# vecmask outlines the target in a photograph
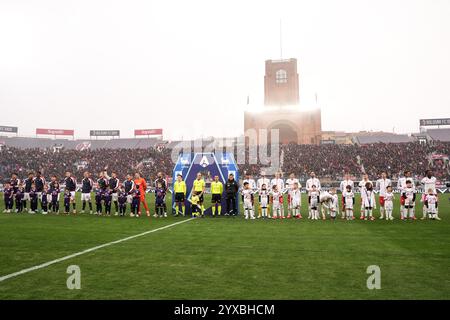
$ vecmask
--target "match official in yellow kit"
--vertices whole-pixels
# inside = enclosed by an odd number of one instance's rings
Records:
[[[212,216],[214,217],[217,210],[219,217],[221,214],[221,205],[223,190],[223,186],[222,182],[219,181],[219,176],[215,175],[214,180],[211,184],[212,204]]]
[[[204,213],[204,208],[203,204],[204,200],[205,182],[205,181],[202,177],[202,173],[198,172],[200,173],[197,173],[197,177],[195,181],[194,179],[193,186],[193,191],[195,191],[199,197],[199,200],[198,205],[200,206],[201,210],[201,214],[203,217]]]
[[[176,183],[175,181],[173,189],[174,188],[176,212],[175,216],[178,216],[179,210],[180,205],[181,207],[182,216],[185,216],[185,202],[186,190],[187,190],[185,181],[183,181],[182,176],[183,175],[179,174],[178,173]]]

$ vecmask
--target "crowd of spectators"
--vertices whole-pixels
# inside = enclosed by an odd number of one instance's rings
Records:
[[[79,150],[62,150],[56,151],[48,149],[20,149],[8,147],[4,148],[0,151],[0,177],[2,181],[9,177],[13,172],[18,173],[19,177],[26,177],[29,171],[41,171],[44,176],[48,177],[53,174],[62,179],[66,171],[72,172],[77,179],[81,181],[84,171],[88,171],[92,173],[94,177],[101,171],[107,170],[109,172],[116,171],[120,178],[124,179],[126,174],[138,171],[144,176],[149,179],[156,179],[157,172],[160,171],[170,174],[173,168],[171,157],[171,150],[158,148],[136,149],[102,149],[78,151]]]
[[[435,175],[440,179],[446,180],[450,178],[448,165],[442,160],[433,161],[432,155],[450,155],[450,142],[436,142],[425,144],[417,142],[409,143],[391,143],[387,144],[381,143],[362,145],[302,145],[290,144],[283,147],[284,155],[283,172],[292,172],[301,177],[307,177],[310,171],[315,171],[318,176],[332,180],[340,180],[346,171],[358,177],[365,171],[372,178],[377,177],[382,171],[386,171],[391,178],[395,179],[405,170],[411,170],[417,177],[424,176],[427,169],[435,169]]]
[[[364,172],[368,173],[371,178],[375,178],[383,171],[387,171],[388,175],[395,180],[401,172],[407,169],[411,171],[418,177],[423,176],[426,169],[434,169],[439,180],[450,180],[448,161],[431,155],[450,155],[450,142],[435,142],[427,144],[413,143],[394,143],[386,144],[380,143],[365,145],[304,145],[290,144],[282,146],[280,150],[282,171],[286,174],[293,173],[302,180],[306,179],[311,171],[315,171],[318,177],[334,181],[340,180],[346,171],[358,178]],[[147,179],[154,179],[159,171],[171,176],[174,165],[172,158],[172,150],[167,148],[125,149],[69,150],[31,149],[20,149],[9,147],[3,147],[0,152],[0,181],[4,181],[15,171],[22,179],[31,171],[40,171],[46,176],[55,175],[62,178],[65,171],[71,171],[77,179],[82,179],[83,171],[89,171],[95,175],[106,168],[108,172],[116,171],[122,180],[127,173],[139,171]],[[266,164],[259,161],[255,164],[251,164],[248,148],[236,152],[245,152],[245,164],[238,163],[241,174],[247,173],[255,176],[259,175],[261,170]]]

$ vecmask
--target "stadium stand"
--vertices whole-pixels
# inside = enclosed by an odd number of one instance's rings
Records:
[[[430,138],[432,140],[437,141],[441,141],[450,142],[450,128],[446,128],[442,129],[428,129],[426,132],[426,133]]]
[[[138,148],[141,143],[140,139],[124,139],[120,141],[106,140],[72,141],[64,140],[65,145],[71,148],[58,149],[52,148],[56,140],[51,140],[51,144],[44,138],[35,143],[33,138],[12,140],[21,147],[14,147],[8,144],[0,150],[0,179],[4,179],[10,176],[12,172],[18,172],[21,177],[25,176],[28,171],[40,170],[47,176],[54,174],[61,178],[66,170],[74,172],[77,178],[81,179],[82,174],[86,169],[95,174],[107,167],[120,173],[122,180],[126,173],[139,170],[147,178],[153,179],[159,170],[170,175],[174,165],[171,158],[173,143],[164,143],[149,139],[148,144],[154,144],[153,147]],[[281,147],[282,162],[282,171],[286,174],[293,173],[303,181],[307,178],[311,171],[315,171],[320,178],[332,181],[340,180],[346,171],[358,178],[363,172],[367,172],[373,180],[384,170],[395,180],[403,170],[412,170],[417,179],[424,175],[426,169],[431,168],[435,170],[435,174],[439,179],[448,181],[450,177],[448,158],[450,154],[450,142],[434,141],[426,145],[418,142],[398,143],[378,143],[358,145],[305,145],[289,144]],[[250,165],[248,149],[244,149],[246,162],[239,165],[241,172],[257,176],[264,166],[259,163]],[[25,148],[31,144],[41,146],[40,148]],[[81,148],[84,143],[92,144],[90,148]],[[42,146],[50,146],[46,150]],[[237,147],[234,152],[237,156]]]
[[[382,143],[406,143],[415,141],[415,139],[405,134],[397,134],[382,132],[369,132],[367,133],[356,134],[354,138],[354,142],[361,145],[367,144]]]

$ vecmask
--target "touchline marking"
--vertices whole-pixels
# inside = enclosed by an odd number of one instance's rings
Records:
[[[106,247],[123,242],[143,236],[152,233],[166,229],[195,219],[194,217],[189,219],[185,220],[168,225],[155,229],[150,230],[142,233],[114,241],[97,246],[88,249],[66,256],[38,265],[25,269],[0,277],[0,282],[4,281],[11,278],[36,270],[48,267],[49,266],[72,258],[88,253],[95,251],[102,248]]]

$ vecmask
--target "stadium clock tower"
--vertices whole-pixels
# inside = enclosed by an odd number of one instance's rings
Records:
[[[297,69],[297,59],[291,58],[292,59],[272,60],[266,60],[265,65],[264,90],[264,106],[256,110],[250,109],[244,112],[244,128],[246,132],[250,129],[266,129],[270,131],[272,129],[279,129],[279,134],[280,142],[285,144],[291,142],[302,144],[319,144],[321,140],[321,114],[320,109],[306,110],[302,110],[299,101],[299,77]]]

